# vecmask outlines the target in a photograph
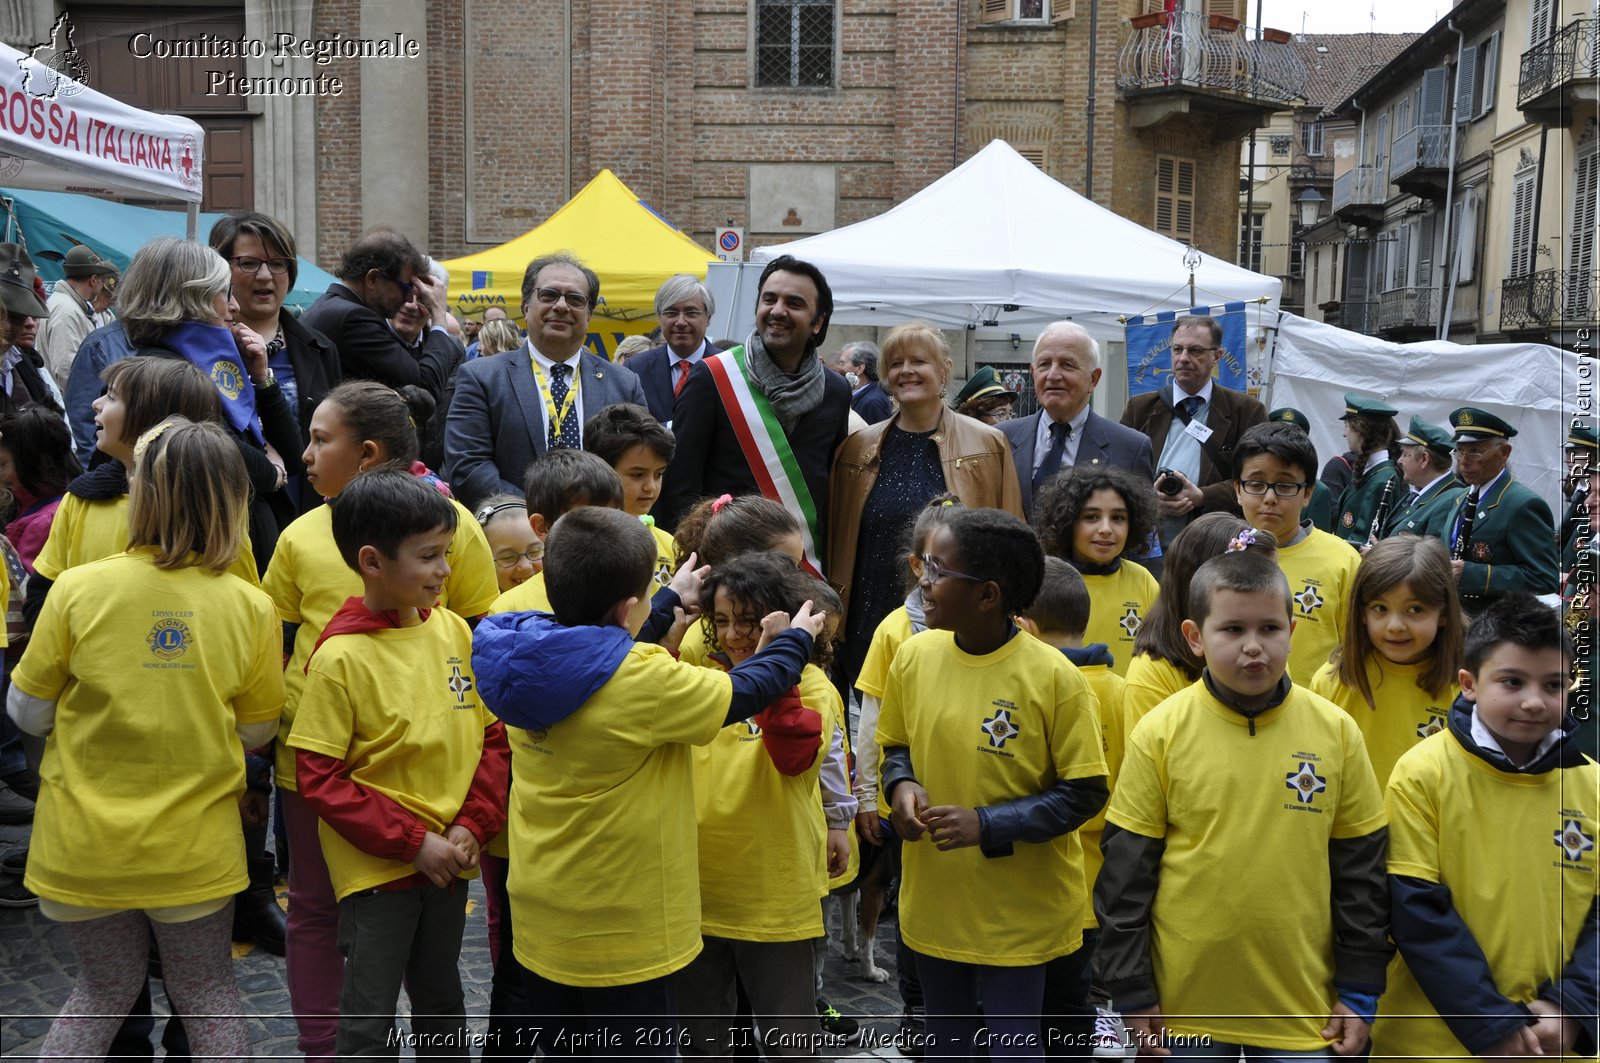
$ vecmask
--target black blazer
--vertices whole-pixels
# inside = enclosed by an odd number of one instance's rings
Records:
[[[372,379],[397,389],[405,385],[419,385],[431,393],[442,407],[445,390],[456,367],[464,360],[464,349],[453,337],[432,327],[425,331],[420,355],[413,352],[393,334],[386,320],[343,284],[335,283],[305,311],[299,322],[308,329],[321,332],[334,345],[339,361],[341,378]]]
[[[664,344],[643,352],[627,360],[626,365],[639,379],[646,398],[646,404],[653,416],[661,423],[669,426],[673,420],[676,397],[673,390],[671,366],[671,355],[668,347]],[[702,358],[719,353],[709,341],[703,341],[699,354]]]
[[[1201,448],[1200,478],[1197,484],[1205,497],[1200,512],[1239,512],[1232,481],[1237,472],[1232,455],[1239,439],[1248,428],[1266,421],[1266,410],[1259,401],[1246,394],[1214,384],[1206,423],[1213,433],[1207,445]],[[1153,456],[1158,463],[1176,415],[1170,403],[1172,390],[1169,382],[1160,390],[1139,395],[1130,399],[1121,417],[1121,423],[1142,433],[1150,439]],[[1220,468],[1213,462],[1212,451],[1220,454],[1229,467]]]
[[[1075,465],[1112,464],[1126,469],[1145,482],[1153,482],[1153,461],[1150,441],[1140,433],[1109,420],[1090,410],[1082,430]],[[1003,422],[996,427],[1008,438],[1020,484],[1024,515],[1031,519],[1033,502],[1032,483],[1039,419],[1047,415],[1041,412]]]
[[[665,474],[661,495],[653,511],[659,526],[674,530],[681,515],[702,497],[759,493],[756,480],[746,460],[708,368],[702,363],[695,366],[676,402],[674,426],[678,446]],[[788,438],[819,514],[817,549],[822,550],[827,540],[826,527],[830,469],[835,453],[848,434],[851,390],[843,376],[824,369],[825,391],[819,407],[801,419]]]
[[[880,381],[871,381],[852,396],[852,408],[870,426],[893,416],[895,408],[892,401],[882,387]]]

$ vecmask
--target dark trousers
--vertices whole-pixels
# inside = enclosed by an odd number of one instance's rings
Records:
[[[990,1059],[1044,1059],[1041,1016],[1046,966],[1005,967],[964,963],[914,953],[926,1005],[927,1058],[972,1058],[985,1052]]]
[[[565,985],[526,970],[524,982],[531,1026],[517,1032],[522,1042],[543,1051],[546,1059],[655,1057],[676,1058],[683,1037],[676,1021],[676,1007],[671,976],[619,986],[579,987]]]
[[[533,1047],[528,1044],[526,1031],[537,1024],[530,1018],[526,984],[527,971],[515,958],[513,947],[513,924],[507,882],[510,864],[508,860],[495,860],[484,877],[484,888],[497,894],[500,915],[498,929],[498,958],[492,973],[489,1017],[482,1057],[526,1061],[533,1057]]]
[[[410,889],[360,892],[339,901],[338,947],[346,959],[336,1045],[338,1057],[398,1058],[400,1043],[395,1034],[395,1016],[402,981],[411,1004],[411,1027],[416,1057],[470,1059],[462,986],[459,975],[459,954],[464,928],[467,882],[458,879],[443,889],[431,885]]]
[[[1054,1059],[1092,1058],[1091,1040],[1096,1012],[1090,1001],[1090,991],[1093,974],[1092,960],[1099,935],[1099,929],[1084,930],[1082,947],[1074,952],[1045,963],[1045,981],[1042,1014],[1046,1057]]]

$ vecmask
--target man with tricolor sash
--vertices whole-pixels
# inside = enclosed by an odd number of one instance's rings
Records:
[[[768,264],[760,279],[755,328],[743,345],[704,360],[691,373],[676,401],[672,420],[677,444],[654,515],[663,527],[674,528],[680,515],[700,498],[713,495],[759,493],[784,505],[800,522],[808,564],[820,574],[825,560],[818,552],[826,540],[828,476],[834,454],[847,435],[851,393],[845,378],[827,371],[814,352],[825,339],[833,298],[823,274],[814,266],[784,254]]]

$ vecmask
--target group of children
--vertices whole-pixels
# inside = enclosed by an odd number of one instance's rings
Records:
[[[1574,748],[1563,710],[1571,648],[1555,613],[1527,597],[1507,597],[1464,628],[1448,558],[1438,541],[1398,535],[1361,554],[1301,518],[1318,471],[1311,443],[1292,425],[1259,425],[1238,444],[1236,496],[1245,517],[1201,516],[1171,543],[1159,582],[1127,557],[1155,523],[1152,489],[1116,467],[1071,468],[1044,489],[1032,523],[939,496],[920,514],[906,549],[907,601],[880,624],[858,679],[859,727],[827,677],[839,598],[802,567],[800,524],[761,496],[707,498],[669,536],[648,521],[674,439],[640,407],[610,407],[585,424],[585,451],[553,451],[527,470],[524,498],[495,497],[469,513],[419,461],[414,400],[369,381],[340,384],[315,412],[305,459],[310,485],[328,500],[285,529],[258,588],[244,527],[244,483],[209,380],[184,362],[131,358],[112,367],[96,419],[104,464],[63,501],[37,562],[48,590],[7,704],[24,731],[49,737],[27,882],[76,948],[82,973],[46,1042],[46,1054],[100,1057],[143,982],[148,924],[162,947],[167,988],[201,1058],[246,1054],[249,1044],[227,960],[227,907],[246,879],[237,815],[245,752],[275,737],[289,848],[288,986],[306,1057],[394,1054],[401,987],[417,1055],[467,1055],[459,959],[469,878],[484,872],[495,971],[484,1056],[732,1054],[821,1056],[816,1008],[823,897],[853,876],[864,850],[899,850],[903,994],[912,979],[931,1057],[1088,1055],[1094,1019],[1118,1012],[1146,1055],[1449,1057],[1594,1051],[1600,959],[1595,842],[1600,775]]]

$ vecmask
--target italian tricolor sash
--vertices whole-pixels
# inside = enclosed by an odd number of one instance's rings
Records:
[[[720,396],[745,458],[763,495],[779,503],[800,519],[805,566],[820,579],[822,571],[816,547],[819,530],[817,509],[786,435],[766,397],[749,385],[745,349],[742,345],[704,360]]]

